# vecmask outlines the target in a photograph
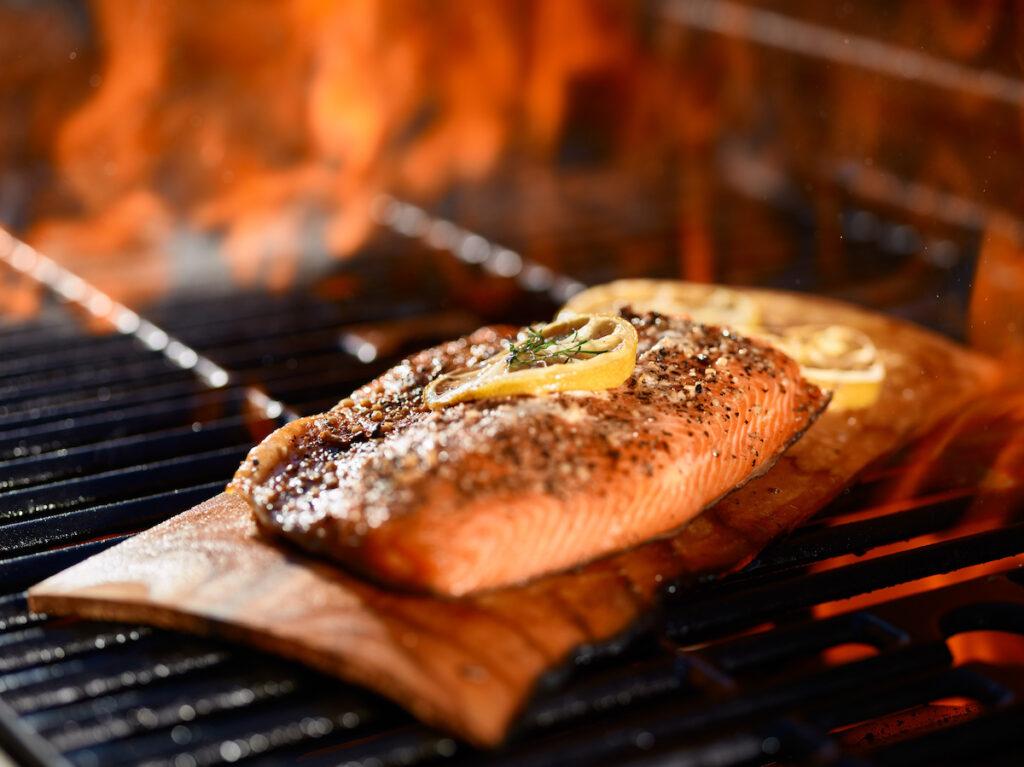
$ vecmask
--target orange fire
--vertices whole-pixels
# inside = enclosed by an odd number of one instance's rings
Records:
[[[885,472],[892,479],[883,483],[874,507],[878,513],[862,512],[857,516],[891,514],[921,498],[973,497],[963,516],[953,527],[872,550],[864,556],[848,555],[811,569],[827,569],[997,528],[1013,520],[1024,500],[1024,392],[1008,391],[976,405],[917,444],[897,471]],[[823,617],[865,608],[924,591],[929,591],[1024,565],[1024,556],[1015,556],[886,588],[850,599],[816,606],[813,614]],[[957,665],[975,661],[1019,659],[1024,657],[1022,638],[998,632],[972,632],[951,637],[946,641]],[[826,662],[845,663],[860,657],[860,651],[843,645],[826,653]],[[849,517],[839,517],[835,524],[851,521]]]
[[[915,499],[973,498],[961,519],[950,528],[872,550],[864,556],[850,555],[810,568],[819,571],[993,529],[1013,520],[1024,500],[1024,392],[1011,391],[976,405],[918,443],[897,469],[879,474],[884,479],[873,508],[835,519],[835,525],[867,516],[884,516],[921,502]],[[834,735],[848,747],[856,750],[894,741],[979,715],[983,709],[976,701],[964,698],[949,698],[839,729]],[[1018,567],[1024,567],[1024,556],[1014,556],[885,588],[845,600],[818,605],[813,610],[814,616],[825,617],[862,609]],[[955,667],[976,663],[1024,663],[1024,636],[994,631],[968,631],[945,639]],[[823,653],[824,663],[839,665],[853,662],[874,653],[874,648],[849,644],[832,647]]]
[[[44,147],[57,171],[63,213],[38,220],[29,233],[30,243],[117,298],[137,301],[172,282],[175,264],[207,248],[205,257],[220,259],[237,282],[283,286],[292,279],[311,230],[321,233],[323,250],[338,257],[351,253],[369,235],[371,202],[381,190],[423,198],[438,194],[456,181],[479,178],[511,151],[541,159],[549,157],[568,118],[573,85],[596,73],[615,71],[627,96],[641,68],[636,22],[628,5],[580,0],[520,5],[494,0],[467,3],[283,0],[260,2],[183,3],[164,0],[127,6],[114,0],[94,0],[95,51],[72,50],[66,65],[89,84],[45,122]]]
[[[1024,247],[1009,234],[1013,223],[996,219],[983,240],[969,313],[969,332],[971,344],[1003,360],[1011,388],[968,409],[916,444],[903,464],[884,473],[890,478],[878,493],[875,508],[879,514],[935,492],[970,493],[975,497],[963,518],[954,528],[873,550],[866,558],[882,556],[898,551],[995,528],[1014,519],[1024,500],[1024,393],[1016,383],[1016,375],[1024,369],[1024,318],[1020,297],[1024,295]],[[1024,565],[1024,557],[1019,556],[884,589],[849,600],[818,606],[816,613],[823,616],[851,610]],[[1005,635],[981,632],[949,639],[949,645],[958,662],[974,659],[1019,657],[1020,643]],[[832,567],[863,559],[853,555],[828,563]],[[842,648],[830,657],[834,662],[847,659]]]
[[[852,191],[905,207],[899,216],[944,237],[949,219],[999,232],[997,206],[1019,202],[1017,173],[1002,158],[1018,155],[1017,112],[1005,113],[1021,84],[982,68],[982,61],[1006,64],[994,29],[1019,27],[1019,10],[992,2],[972,12],[907,3],[882,20],[859,8],[828,10],[809,0],[788,4],[784,13],[732,0],[651,3],[634,0],[561,0],[554,2],[387,0],[295,0],[123,3],[95,0],[80,14],[21,3],[0,10],[0,49],[14,53],[0,77],[0,169],[20,155],[53,170],[23,216],[31,243],[116,297],[136,303],[174,283],[197,279],[189,265],[209,260],[240,284],[289,285],[308,250],[344,257],[366,241],[372,204],[381,190],[428,203],[454,185],[509,166],[530,179],[530,209],[514,213],[525,227],[561,208],[543,174],[576,132],[601,146],[601,171],[628,179],[600,198],[627,208],[636,184],[666,178],[666,225],[674,231],[678,274],[705,281],[727,271],[736,280],[758,282],[796,259],[791,234],[764,210],[732,210],[728,227],[721,227],[722,149],[746,152],[775,170],[776,181],[745,169],[747,193],[763,199],[785,177],[808,190],[819,219],[815,271],[829,289],[852,279],[837,218],[847,198],[833,171],[852,162],[881,174],[862,173]],[[654,262],[639,243],[622,243],[617,271],[636,273]],[[992,147],[976,139],[978,125],[1000,126]],[[539,255],[557,268],[558,246],[538,240]],[[880,182],[891,177],[920,184],[906,193]],[[897,275],[903,285],[914,283],[918,269]],[[790,39],[773,39],[772,30],[791,28]],[[975,317],[1002,320],[983,309]],[[587,190],[602,181],[585,177]]]

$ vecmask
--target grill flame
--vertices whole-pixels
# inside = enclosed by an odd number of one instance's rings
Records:
[[[863,556],[851,555],[812,566],[812,571],[827,569],[995,529],[1005,525],[1021,522],[1024,505],[1024,391],[1007,391],[975,405],[916,444],[899,465],[879,470],[879,488],[874,494],[874,507],[881,514],[913,506],[915,499],[945,494],[966,499],[964,511],[954,523],[934,532],[875,549]],[[913,581],[838,602],[819,605],[814,610],[815,616],[824,617],[875,606],[916,593],[934,590],[1024,565],[1024,556],[1015,556]],[[1013,634],[985,631],[971,631],[946,638],[956,666],[979,661],[1000,661],[1021,657],[1022,637]],[[835,664],[846,663],[863,656],[862,648],[842,646],[825,653],[825,661]],[[840,516],[836,523],[847,521]]]
[[[29,241],[119,299],[144,300],[181,278],[180,270],[199,259],[211,258],[238,283],[283,287],[292,282],[316,232],[314,249],[344,258],[365,240],[372,226],[371,206],[384,189],[419,198],[436,195],[457,181],[478,178],[493,168],[511,145],[541,158],[551,153],[565,121],[573,84],[584,74],[616,66],[627,72],[639,42],[624,10],[578,0],[519,8],[497,0],[444,4],[415,1],[331,3],[303,0],[267,2],[183,3],[160,0],[128,8],[114,0],[94,0],[90,7],[95,40],[83,41],[82,20],[56,14],[42,59],[65,59],[58,74],[81,86],[75,95],[51,106],[40,141],[56,171],[60,197],[30,229]],[[10,29],[28,29],[38,18],[26,9]]]

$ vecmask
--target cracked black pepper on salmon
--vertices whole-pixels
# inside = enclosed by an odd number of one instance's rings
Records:
[[[624,310],[639,336],[636,367],[624,384],[614,389],[474,400],[431,411],[423,404],[422,389],[439,375],[475,364],[501,351],[515,331],[492,327],[410,357],[323,414],[300,419],[280,429],[251,451],[229,487],[248,501],[261,527],[376,580],[399,587],[453,596],[522,582],[549,572],[565,569],[678,529],[714,501],[763,471],[809,426],[828,403],[825,394],[801,377],[798,365],[778,350],[725,329],[652,313],[637,315]]]

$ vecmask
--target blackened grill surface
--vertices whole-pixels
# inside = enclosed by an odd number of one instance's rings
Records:
[[[1001,763],[1024,746],[1021,727],[1023,679],[1010,665],[954,664],[946,636],[981,628],[1024,633],[1024,581],[1017,572],[986,576],[827,618],[813,617],[816,605],[1024,553],[1024,526],[994,519],[949,538],[979,492],[970,485],[944,489],[874,514],[866,513],[877,477],[852,490],[802,530],[768,550],[744,571],[683,593],[669,583],[662,612],[618,643],[586,649],[544,683],[506,748],[486,756],[423,726],[376,696],[291,664],[234,646],[142,627],[52,619],[26,611],[24,587],[191,505],[221,487],[247,447],[286,416],[266,412],[267,395],[305,413],[374,375],[392,360],[385,355],[363,363],[339,341],[353,328],[383,317],[421,315],[437,307],[349,302],[345,310],[301,296],[241,296],[218,301],[208,314],[196,303],[163,306],[154,316],[160,325],[232,372],[231,384],[211,390],[152,351],[124,338],[84,336],[73,319],[57,314],[35,325],[0,327],[0,387],[6,394],[0,416],[0,576],[7,595],[0,598],[0,729],[4,748],[24,763],[102,765],[304,764],[408,765],[429,763],[535,765],[592,764],[757,764],[775,761],[845,765]],[[893,740],[850,740],[844,729],[953,697],[973,700],[979,713]],[[824,651],[851,644],[871,647],[871,654],[835,664],[821,662]],[[893,553],[883,548],[912,538],[919,545]],[[873,552],[880,556],[849,563],[844,556]]]

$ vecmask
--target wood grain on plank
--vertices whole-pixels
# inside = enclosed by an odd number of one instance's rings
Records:
[[[484,746],[500,742],[543,673],[562,662],[579,644],[609,639],[624,630],[651,606],[663,581],[729,571],[743,565],[774,538],[801,523],[841,491],[864,467],[996,386],[998,377],[994,363],[914,326],[827,300],[754,290],[768,322],[779,325],[827,322],[857,326],[871,336],[881,351],[888,372],[880,399],[872,408],[854,413],[827,412],[768,472],[720,501],[672,536],[536,582],[453,601],[387,591],[259,534],[244,501],[225,493],[41,583],[30,591],[31,608],[49,613],[141,622],[233,639],[298,660],[387,695],[422,719]]]

